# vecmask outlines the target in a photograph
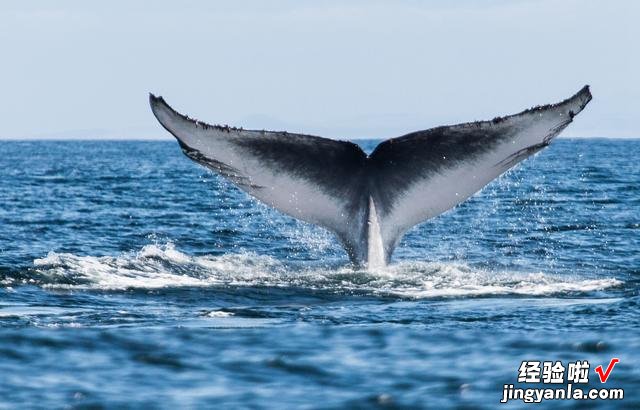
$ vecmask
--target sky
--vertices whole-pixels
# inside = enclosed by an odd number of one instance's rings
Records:
[[[153,118],[148,105],[148,92],[161,95],[177,110],[204,121],[258,129],[281,129],[343,139],[395,137],[416,130],[515,113],[534,105],[558,102],[590,83],[594,100],[562,135],[572,137],[640,137],[640,55],[637,42],[640,37],[640,2],[634,1],[378,1],[121,1],[97,2],[62,1],[1,1],[0,6],[0,114],[0,139],[47,138],[171,138]]]

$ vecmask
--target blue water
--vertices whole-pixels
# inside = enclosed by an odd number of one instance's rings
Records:
[[[504,384],[516,384],[519,364],[524,360],[590,360],[589,387],[624,387],[623,402],[546,401],[547,407],[640,407],[640,140],[559,140],[548,149],[512,171],[457,208],[410,231],[394,254],[392,265],[384,271],[367,272],[350,269],[346,255],[329,233],[291,219],[252,200],[229,184],[184,157],[175,142],[0,142],[0,408],[118,407],[143,408],[449,408],[498,408]],[[593,369],[601,363],[605,368],[612,356],[620,358],[606,385],[601,385]],[[376,143],[366,140],[360,143],[369,151]]]

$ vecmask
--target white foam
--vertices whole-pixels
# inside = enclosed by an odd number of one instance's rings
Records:
[[[299,287],[337,291],[353,291],[410,298],[454,297],[515,294],[532,296],[590,292],[620,286],[623,282],[614,278],[589,278],[577,275],[571,276],[540,273],[494,272],[473,268],[464,264],[433,262],[401,262],[370,272],[358,271],[345,267],[336,269],[318,268],[292,268],[273,258],[249,253],[197,256],[190,256],[175,249],[171,243],[163,246],[149,245],[136,253],[128,253],[115,257],[109,256],[99,257],[50,252],[45,258],[35,260],[34,264],[37,271],[48,279],[43,286],[59,288],[108,289],[214,286],[219,285]]]
[[[231,312],[221,311],[211,311],[206,314],[207,317],[216,318],[222,318],[229,317],[235,315]]]

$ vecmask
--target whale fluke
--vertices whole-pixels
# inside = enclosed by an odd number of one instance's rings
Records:
[[[587,85],[573,96],[557,104],[534,107],[518,114],[482,121],[432,128],[383,141],[368,157],[355,143],[281,131],[263,131],[208,124],[194,120],[175,111],[162,98],[150,94],[150,102],[153,113],[164,128],[176,137],[184,153],[193,160],[221,174],[250,195],[287,214],[304,221],[322,226],[336,234],[353,263],[374,269],[388,263],[393,251],[406,231],[416,224],[445,212],[477,192],[491,181],[521,161],[544,148],[564,129],[592,98]]]

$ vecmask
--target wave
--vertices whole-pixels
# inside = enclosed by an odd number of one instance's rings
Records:
[[[146,289],[176,287],[241,286],[297,287],[302,288],[408,298],[456,297],[500,295],[544,295],[586,293],[621,286],[623,282],[614,278],[591,279],[578,276],[554,275],[539,273],[495,272],[475,268],[459,263],[425,262],[414,261],[397,263],[376,271],[355,270],[349,267],[308,267],[292,266],[274,258],[250,253],[238,253],[219,255],[191,256],[181,252],[170,243],[165,245],[147,245],[138,252],[122,254],[116,257],[108,256],[99,257],[50,252],[46,257],[34,261],[33,276],[37,277],[36,284],[49,288],[115,290],[137,288]]]

